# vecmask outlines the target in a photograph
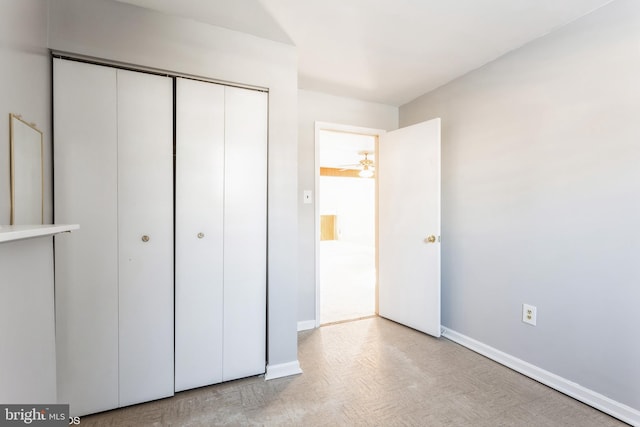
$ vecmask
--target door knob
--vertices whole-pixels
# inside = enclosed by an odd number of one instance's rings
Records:
[[[197,234],[197,238],[200,239],[204,238],[204,233],[201,232]]]
[[[432,235],[430,235],[424,240],[428,243],[432,243],[436,242],[436,236]]]
[[[148,235],[143,235],[141,239],[142,241],[146,243],[147,242],[148,242],[150,238],[149,237]]]

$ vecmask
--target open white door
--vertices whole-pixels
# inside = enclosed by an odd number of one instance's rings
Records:
[[[378,213],[378,312],[381,316],[434,336],[439,337],[441,333],[440,248],[440,118],[385,133],[380,139],[377,156],[377,171],[379,205]]]

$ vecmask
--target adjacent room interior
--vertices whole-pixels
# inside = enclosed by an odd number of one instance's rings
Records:
[[[372,316],[376,313],[375,213],[376,207],[375,158],[376,136],[353,133],[319,130],[319,190],[317,195],[320,220],[319,264],[320,304],[320,324],[326,324]]]

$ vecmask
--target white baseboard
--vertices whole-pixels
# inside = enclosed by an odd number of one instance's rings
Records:
[[[316,327],[316,321],[314,320],[306,320],[304,321],[299,321],[297,325],[297,332],[313,329]]]
[[[303,372],[300,367],[298,360],[294,360],[296,361],[281,364],[273,365],[267,365],[266,369],[265,380],[270,380],[283,377],[300,374]]]
[[[467,348],[491,359],[537,381],[561,392],[599,410],[634,426],[640,426],[640,411],[618,402],[587,388],[501,351],[487,345],[450,329],[442,327],[442,336]]]

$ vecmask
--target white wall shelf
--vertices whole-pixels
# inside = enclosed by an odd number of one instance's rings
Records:
[[[0,226],[0,243],[10,242],[20,240],[38,237],[49,236],[60,233],[71,232],[80,228],[78,224],[67,224],[61,225],[50,224],[46,225],[4,225]]]

